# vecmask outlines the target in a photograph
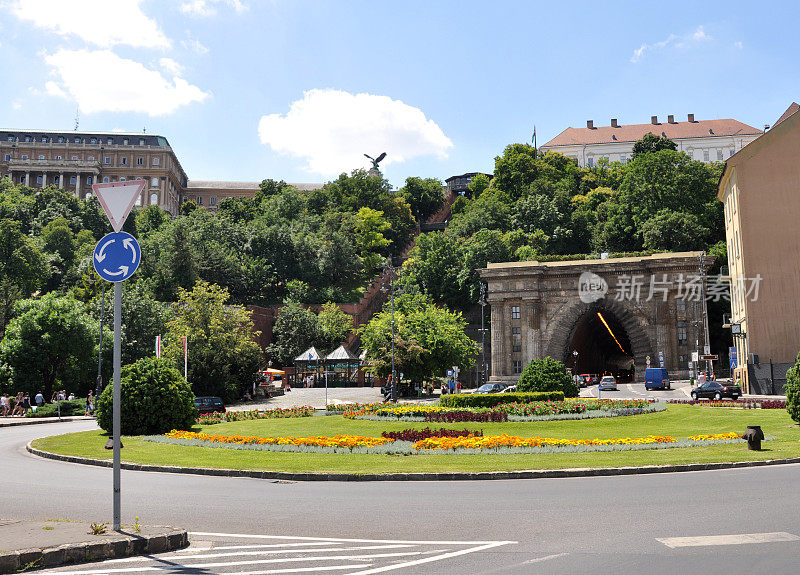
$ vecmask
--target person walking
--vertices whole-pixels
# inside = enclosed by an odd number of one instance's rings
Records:
[[[94,412],[94,404],[93,391],[89,390],[86,402],[85,416],[92,416]]]
[[[4,392],[0,398],[0,416],[7,417],[9,413],[10,407],[10,400],[7,394]]]
[[[44,397],[41,391],[36,394],[35,398],[35,402],[37,409],[42,407],[42,406],[44,402]]]
[[[18,415],[22,415],[23,396],[22,392],[18,392],[14,401],[14,406],[10,416]]]

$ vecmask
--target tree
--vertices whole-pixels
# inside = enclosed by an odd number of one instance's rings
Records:
[[[290,301],[279,310],[273,329],[273,343],[267,347],[266,352],[278,366],[290,366],[298,355],[310,347],[318,343],[319,331],[318,317],[311,311],[305,308],[298,301]]]
[[[548,356],[542,359],[534,359],[524,369],[517,384],[517,390],[521,392],[533,392],[562,391],[566,397],[577,397],[578,390],[569,373],[563,363]]]
[[[343,311],[339,306],[331,302],[326,302],[323,306],[317,317],[318,321],[319,346],[328,353],[340,345],[348,336],[352,330],[354,321],[352,316]],[[297,353],[300,353],[305,350],[301,350]]]
[[[406,286],[410,284],[416,285],[420,291],[430,297],[432,301],[443,303],[451,307],[463,308],[469,302],[469,292],[464,289],[458,279],[463,265],[462,247],[459,242],[449,234],[438,232],[432,232],[419,235],[406,263],[404,264],[401,282]]]
[[[135,215],[136,232],[141,236],[145,236],[150,234],[157,230],[171,219],[169,214],[156,205],[149,205],[137,211]]]
[[[72,298],[50,293],[36,299],[29,299],[18,302],[15,307],[16,317],[8,324],[5,336],[0,345],[0,363],[9,366],[12,372],[14,391],[25,391],[32,395],[41,390],[48,399],[57,385],[80,394],[94,387],[99,329],[98,322],[88,313],[84,304]],[[104,336],[105,342],[112,342],[111,331],[107,330]],[[6,387],[12,385],[6,381]]]
[[[189,354],[188,367],[188,379],[195,394],[220,396],[227,401],[235,400],[255,382],[261,362],[261,351],[255,340],[259,333],[254,328],[250,312],[238,305],[226,305],[230,296],[227,290],[219,286],[199,280],[192,290],[179,289],[179,299],[175,307],[175,315],[167,324],[168,333],[164,354],[179,369],[183,368],[183,349],[181,337],[187,337]]]
[[[456,365],[466,369],[473,365],[478,346],[465,334],[466,322],[460,312],[451,312],[435,305],[423,295],[402,294],[395,297],[394,330],[394,350],[396,368],[415,384],[422,383],[425,378],[443,375],[449,367]],[[391,302],[386,302],[382,311],[374,316],[368,324],[361,329],[361,340],[373,372],[382,377],[386,377],[391,374],[392,359],[392,315],[390,310]]]
[[[645,222],[642,226],[644,245],[645,250],[680,252],[705,249],[710,233],[708,229],[702,225],[697,215],[678,212],[672,212],[668,210],[660,210],[658,214]]]
[[[634,160],[638,157],[649,153],[653,153],[662,150],[677,150],[677,144],[673,141],[665,137],[659,137],[650,132],[644,135],[641,139],[634,143],[631,159]]]
[[[355,224],[356,242],[368,276],[384,263],[383,251],[391,242],[384,237],[384,232],[391,227],[383,218],[383,212],[364,207],[357,211]]]
[[[3,218],[0,222],[0,340],[10,319],[14,303],[20,299],[28,297],[43,285],[48,275],[48,267],[45,259],[34,241],[22,233],[20,223]]]
[[[421,223],[427,220],[444,206],[445,197],[442,182],[435,178],[430,178],[408,177],[405,182],[405,186],[399,190],[399,194],[407,201],[416,220]]]
[[[495,158],[495,164],[494,177],[492,183],[493,187],[505,192],[510,198],[519,198],[523,193],[538,176],[539,168],[536,158],[537,151],[531,144],[510,144],[503,150],[503,155]]]
[[[484,174],[479,173],[471,178],[468,188],[473,199],[477,199],[482,194],[484,190],[488,188],[491,182],[491,178]]]
[[[796,362],[794,366],[788,370],[786,377],[786,384],[784,388],[787,398],[787,411],[791,417],[795,422],[800,423],[800,355],[799,353]]]
[[[127,435],[164,434],[174,429],[187,431],[196,423],[196,410],[194,404],[194,394],[180,372],[165,359],[151,357],[141,359],[122,368],[120,389],[121,397],[121,433]],[[113,432],[113,386],[109,385],[105,387],[97,402],[97,423],[107,433]]]

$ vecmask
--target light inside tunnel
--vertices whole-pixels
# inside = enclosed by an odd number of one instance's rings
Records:
[[[606,321],[601,312],[597,311],[597,315],[612,337],[624,355],[628,355],[628,354],[620,343],[616,336],[611,329],[609,325]]]

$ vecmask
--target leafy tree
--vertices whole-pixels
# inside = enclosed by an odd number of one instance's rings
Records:
[[[141,359],[131,365],[122,368],[120,392],[121,396],[121,434],[128,435],[163,434],[174,429],[181,430],[188,430],[196,423],[196,412],[192,390],[181,374],[168,360],[151,357]],[[107,433],[113,433],[113,386],[109,385],[105,387],[97,402],[97,423]]]
[[[368,274],[380,267],[384,261],[382,250],[390,244],[389,240],[384,237],[384,232],[391,227],[383,218],[383,212],[364,207],[359,209],[356,215],[356,241],[361,257],[364,262],[364,267]]]
[[[518,392],[533,392],[562,391],[566,397],[578,397],[578,390],[569,373],[563,363],[548,356],[544,358],[531,361],[524,369],[517,384]]]
[[[478,300],[480,287],[480,280],[477,269],[485,268],[489,262],[504,262],[512,259],[503,234],[496,230],[478,230],[466,243],[463,249],[463,266],[459,273],[459,281],[469,300],[462,302],[461,308],[466,308]]]
[[[441,375],[451,366],[457,365],[466,369],[474,363],[474,356],[477,352],[477,346],[465,333],[466,322],[460,312],[451,312],[434,304],[423,295],[403,294],[395,297],[394,330],[395,363],[397,371],[401,372],[414,383],[421,383],[426,378]],[[380,313],[375,315],[368,324],[361,329],[361,340],[374,373],[385,378],[391,374],[392,335],[392,315],[390,311],[391,303],[387,302]]]
[[[642,231],[645,249],[656,251],[673,251],[677,252],[699,250],[703,250],[710,233],[708,229],[702,225],[697,215],[678,212],[672,212],[668,210],[660,210],[658,214],[645,222],[642,226]]]
[[[468,188],[473,199],[477,199],[489,186],[491,182],[491,178],[484,174],[479,173],[471,178]]]
[[[305,308],[298,301],[290,301],[279,310],[273,329],[273,342],[267,347],[266,352],[278,366],[290,366],[298,355],[313,345],[319,343],[319,323],[317,315],[310,310]]]
[[[168,333],[164,354],[176,367],[183,369],[183,350],[181,337],[188,337],[188,379],[196,395],[213,395],[222,397],[228,401],[238,399],[255,381],[261,361],[261,351],[255,340],[258,334],[254,329],[250,312],[238,305],[226,305],[229,298],[228,290],[199,280],[191,291],[180,288],[174,316],[167,324]]]
[[[631,159],[633,160],[645,154],[657,152],[661,150],[677,150],[677,144],[673,141],[665,137],[658,137],[651,132],[644,135],[641,139],[634,143]]]
[[[156,205],[149,205],[135,212],[135,217],[136,229],[138,234],[144,236],[148,235],[156,231],[171,220],[169,214]]]
[[[792,419],[796,422],[800,424],[800,353],[794,366],[788,370],[786,377],[786,383],[784,388],[787,398],[787,411]]]
[[[463,307],[470,299],[459,280],[463,264],[462,247],[456,239],[449,234],[437,232],[418,235],[415,245],[403,267],[401,281],[404,286],[415,285],[423,293],[430,297],[432,301],[444,303],[451,307]]]
[[[408,177],[405,182],[405,186],[399,190],[399,195],[403,197],[409,205],[414,216],[418,222],[424,222],[441,209],[444,204],[445,198],[442,182],[435,178],[430,178]]]
[[[72,298],[49,293],[37,299],[29,299],[18,302],[15,307],[16,317],[8,324],[5,336],[0,345],[0,365],[5,364],[11,369],[14,389],[34,394],[41,390],[48,399],[57,385],[80,394],[94,387],[99,327],[97,321],[88,313],[83,303]],[[109,329],[105,334],[105,341],[111,342],[112,336]],[[5,391],[11,391],[12,382],[6,381]]]
[[[45,282],[48,274],[48,268],[45,258],[38,248],[35,242],[21,232],[21,223],[3,218],[0,222],[0,299],[0,337],[1,339],[10,318],[14,303],[20,299],[29,297],[33,293]]]
[[[495,158],[495,164],[494,177],[492,183],[494,187],[507,193],[510,198],[519,198],[536,179],[539,173],[539,166],[536,160],[536,149],[528,144],[509,144],[504,150],[503,155]]]
[[[448,234],[464,238],[469,237],[481,229],[494,229],[504,232],[511,229],[511,202],[508,196],[489,187],[479,198],[466,205],[464,209],[452,217],[448,229]]]
[[[345,312],[333,302],[325,302],[317,317],[318,337],[320,349],[330,352],[344,342],[353,329],[353,316]],[[305,348],[297,353],[302,353]]]

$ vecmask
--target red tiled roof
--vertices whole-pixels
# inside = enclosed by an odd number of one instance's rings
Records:
[[[800,106],[796,102],[792,102],[792,103],[782,115],[774,124],[773,127],[777,125],[799,110],[800,110]]]
[[[718,119],[716,120],[701,120],[693,122],[684,121],[672,123],[621,125],[619,127],[603,126],[592,128],[575,128],[569,127],[541,147],[547,147],[625,142],[636,142],[649,132],[657,136],[664,135],[670,139],[702,138],[712,136],[756,135],[762,133],[762,131],[733,119]]]

